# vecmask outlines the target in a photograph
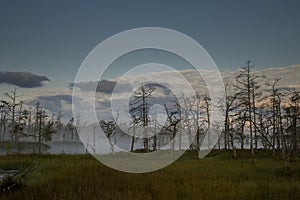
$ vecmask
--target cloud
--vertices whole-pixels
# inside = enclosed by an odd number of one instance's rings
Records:
[[[44,76],[36,75],[29,72],[9,72],[5,71],[5,72],[0,71],[0,83],[6,83],[14,85],[21,87],[26,88],[40,87],[43,86],[43,81],[50,81],[50,79],[48,77]]]
[[[72,116],[72,112],[71,108],[72,102],[72,96],[70,95],[66,95],[60,94],[62,95],[46,96],[40,96],[36,99],[28,102],[27,105],[35,107],[38,101],[40,105],[40,106],[45,109],[51,112],[52,113],[56,113],[61,112],[64,118],[71,118]]]
[[[141,83],[146,80],[145,76],[150,76],[148,73],[143,75],[137,75],[129,77],[118,82],[118,80],[101,81],[97,88],[98,93],[94,93],[91,88],[91,86],[97,86],[97,82],[91,83],[80,83],[76,85],[84,95],[81,96],[85,98],[76,99],[82,107],[77,108],[79,110],[84,109],[89,117],[93,111],[93,106],[96,105],[97,114],[101,117],[111,116],[111,101],[112,97],[111,92],[115,89],[116,83],[121,84],[121,89],[117,90],[113,98],[114,105],[128,105],[128,100],[135,89],[134,81]],[[300,78],[299,80],[300,65],[294,65],[294,66],[279,68],[269,68],[253,71],[266,77],[259,81],[263,95],[268,97],[270,88],[264,83],[271,83],[274,81],[274,77],[279,77],[283,78],[279,82],[278,86],[282,88],[295,88],[300,91]],[[34,107],[38,99],[42,107],[54,113],[60,112],[61,110],[65,119],[72,117],[72,111],[71,107],[72,103],[72,95],[71,90],[60,91],[59,93],[37,89],[40,93],[35,93],[33,101],[28,103]],[[184,82],[177,79],[173,72],[165,72],[161,73],[155,73],[156,76],[165,78],[167,82],[166,87],[170,88],[170,92],[159,83],[153,82],[147,83],[149,87],[155,87],[156,89],[153,93],[152,98],[148,100],[152,105],[157,104],[163,105],[169,102],[174,102],[172,92],[180,98],[181,94],[180,92],[175,94],[173,90],[174,88],[180,90],[187,98],[189,93],[190,95],[188,88],[184,87]],[[205,82],[197,72],[190,70],[181,72],[191,85],[202,94],[206,91]],[[235,76],[239,73],[239,70],[223,72],[222,73],[225,82],[232,86],[235,82]],[[213,79],[213,83],[214,84],[219,84],[218,80],[214,80],[213,75],[210,71],[202,72],[209,79]],[[123,86],[132,88],[128,90],[122,88]],[[232,89],[232,93],[236,92],[234,87],[229,87]],[[96,96],[95,101],[90,99]],[[29,91],[36,89],[25,89]],[[88,104],[92,102],[93,105]]]
[[[116,83],[115,81],[103,80],[102,80],[98,82],[96,81],[85,82],[75,83],[77,84],[72,83],[71,82],[70,87],[74,87],[78,88],[83,91],[94,91],[95,87],[96,88],[96,92],[100,92],[108,94],[111,94],[113,91],[115,87]],[[129,84],[122,85],[122,87],[125,90],[129,90],[131,89],[131,85]]]

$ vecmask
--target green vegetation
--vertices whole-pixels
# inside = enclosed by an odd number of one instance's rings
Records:
[[[187,152],[179,160],[167,167],[158,171],[144,174],[132,174],[120,172],[109,168],[103,165],[89,155],[43,155],[35,159],[36,165],[35,170],[27,176],[23,185],[15,191],[3,194],[0,199],[120,199],[238,199],[300,199],[300,154],[293,154],[287,168],[280,155],[272,156],[272,152],[264,150],[259,150],[253,157],[248,150],[239,150],[237,159],[232,159],[232,152],[228,150],[213,150],[206,158],[199,160],[197,156],[197,152]],[[30,163],[32,159],[32,155],[7,155],[0,158],[0,169],[20,169]]]

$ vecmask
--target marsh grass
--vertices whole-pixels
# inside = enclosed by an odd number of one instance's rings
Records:
[[[251,157],[250,153],[246,150],[238,152],[238,159],[233,159],[230,151],[216,150],[210,153],[206,158],[199,160],[197,156],[197,152],[187,152],[179,159],[174,163],[163,169],[154,172],[142,174],[133,174],[121,172],[109,168],[103,165],[89,155],[44,155],[36,159],[37,164],[34,172],[28,175],[23,187],[17,191],[6,193],[0,197],[2,199],[121,199],[238,199],[300,199],[300,162],[296,154],[287,169],[279,156],[272,157],[271,152],[265,151],[258,151],[255,156]],[[0,169],[20,169],[31,161],[32,155],[11,155],[0,157]]]

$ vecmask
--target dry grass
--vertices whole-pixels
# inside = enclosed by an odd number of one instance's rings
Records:
[[[45,155],[37,159],[37,168],[32,174],[28,175],[28,179],[19,190],[4,194],[0,198],[5,199],[101,199],[217,199],[300,199],[300,161],[296,155],[287,169],[279,157],[272,157],[268,151],[260,151],[252,158],[249,151],[239,151],[239,159],[231,159],[231,151],[212,151],[206,159],[198,160],[196,152],[188,152],[181,158],[166,168],[154,172],[143,174],[132,174],[120,172],[109,168],[101,164],[91,156],[87,155]],[[22,156],[0,156],[0,169],[10,169],[21,168],[31,161],[31,155]]]

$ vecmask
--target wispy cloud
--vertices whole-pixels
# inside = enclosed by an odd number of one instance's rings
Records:
[[[61,94],[63,95],[44,96],[39,96],[35,99],[28,102],[27,105],[32,106],[34,107],[37,103],[37,102],[45,109],[51,112],[52,113],[56,113],[61,112],[62,116],[66,118],[71,118],[72,116],[71,103],[72,105],[72,96],[70,95],[65,95]]]
[[[74,84],[76,83],[72,83],[71,82],[70,87],[75,87],[83,91],[95,91],[96,88],[96,92],[103,92],[101,93],[111,94],[113,91],[115,87],[116,83],[115,81],[106,80],[102,80],[98,82],[97,81],[81,82]],[[124,90],[129,90],[131,89],[131,85],[130,84],[126,84],[122,86]]]
[[[92,102],[96,106],[97,114],[104,116],[110,116],[111,114],[112,92],[115,91],[113,98],[114,105],[128,104],[127,100],[135,89],[134,83],[137,82],[141,83],[146,80],[151,75],[152,78],[159,79],[168,80],[166,87],[173,91],[172,88],[178,90],[179,98],[181,93],[185,94],[189,94],[188,88],[184,87],[184,81],[178,79],[174,72],[170,71],[169,72],[165,71],[165,72],[141,75],[129,76],[125,79],[117,79],[106,81],[102,81],[98,84],[97,82],[91,83],[80,83],[76,85],[84,95],[76,102],[80,102],[87,113],[92,113],[94,107],[87,102]],[[40,91],[30,92],[30,94],[34,94],[28,104],[34,106],[38,100],[43,107],[53,113],[62,112],[65,118],[69,118],[72,117],[72,90],[67,89],[59,91],[55,90],[44,90],[38,89]],[[266,76],[263,79],[259,80],[263,94],[268,96],[270,87],[265,83],[272,83],[274,78],[281,77],[279,84],[279,87],[300,89],[300,80],[298,76],[300,69],[300,65],[294,65],[294,66],[278,68],[267,68],[253,72]],[[213,84],[219,84],[218,80],[214,80],[214,74],[210,71],[203,71],[200,75],[193,70],[179,71],[188,81],[196,91],[202,93],[207,91],[204,80],[201,76],[206,76],[207,79],[212,79]],[[150,104],[163,104],[168,101],[173,101],[170,98],[170,92],[162,87],[154,81],[150,86],[157,87]],[[239,72],[238,70],[232,71],[222,72],[224,82],[233,85],[235,81],[235,77]],[[96,96],[91,88],[97,86],[97,91]],[[26,89],[26,91],[31,91],[36,89]],[[131,87],[127,91],[125,87]],[[115,86],[120,87],[119,89],[115,89]],[[96,97],[95,101],[90,99]],[[231,87],[233,91],[234,93],[234,87]]]

